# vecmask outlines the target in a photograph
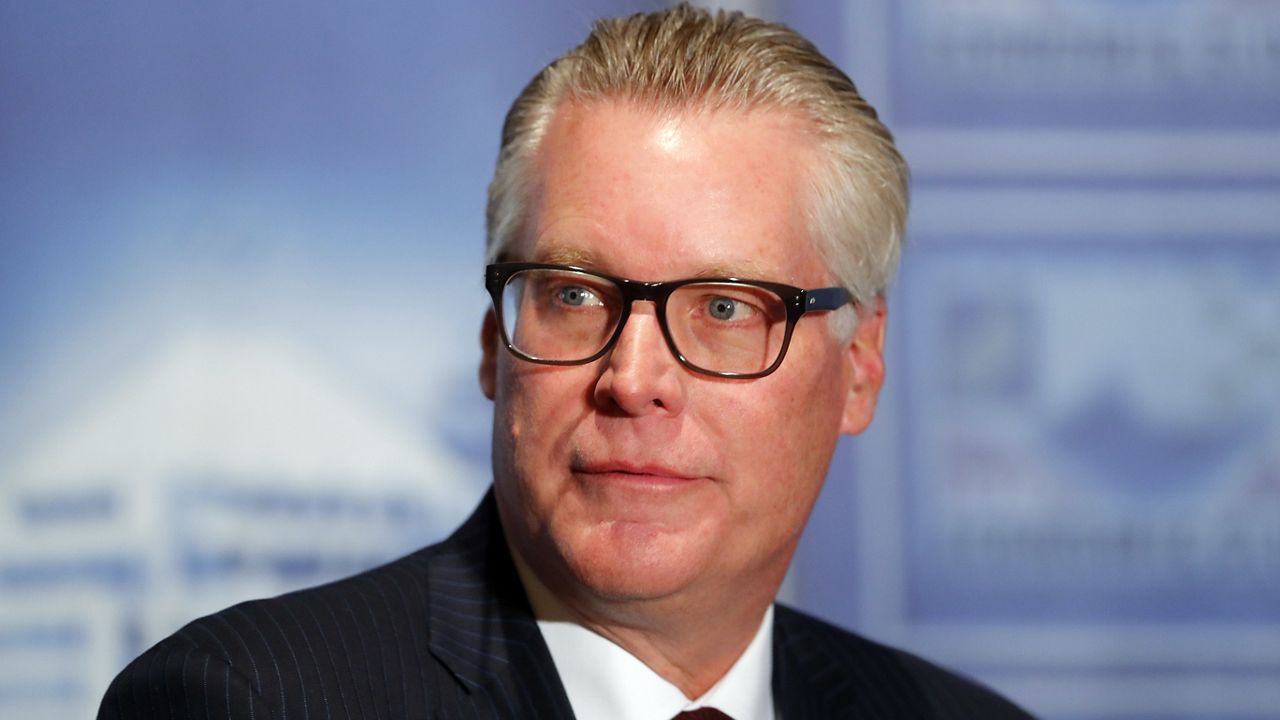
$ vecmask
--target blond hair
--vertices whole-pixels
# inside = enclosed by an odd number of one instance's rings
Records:
[[[612,99],[631,100],[667,112],[689,109],[776,109],[795,113],[807,120],[816,134],[825,163],[811,174],[808,213],[810,234],[835,279],[865,305],[886,291],[899,257],[907,211],[907,167],[873,108],[860,95],[852,82],[808,41],[788,27],[724,11],[712,12],[682,4],[662,11],[597,21],[584,43],[544,68],[519,95],[507,114],[494,178],[490,184],[487,214],[487,255],[491,262],[502,254],[522,228],[530,186],[530,164],[558,107],[566,101],[585,103]]]

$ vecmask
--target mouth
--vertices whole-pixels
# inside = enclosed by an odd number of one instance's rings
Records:
[[[571,469],[574,474],[588,479],[623,482],[633,482],[655,484],[679,484],[701,479],[699,475],[657,464],[640,464],[610,461],[598,463],[586,463],[574,465]]]

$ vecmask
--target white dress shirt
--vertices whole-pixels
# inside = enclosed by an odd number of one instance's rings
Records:
[[[691,700],[677,687],[660,676],[632,654],[606,638],[570,620],[565,608],[525,565],[516,554],[512,554],[538,623],[576,717],[580,720],[670,720],[680,712],[706,706],[715,708],[737,720],[777,720],[771,693],[773,606],[769,606],[751,643],[727,673],[702,696]]]

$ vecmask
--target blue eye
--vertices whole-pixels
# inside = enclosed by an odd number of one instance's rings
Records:
[[[730,320],[737,314],[739,302],[733,299],[725,297],[714,297],[708,303],[708,314],[712,317],[719,320]]]
[[[593,294],[585,288],[575,286],[571,286],[560,289],[557,294],[560,300],[567,305],[576,306],[580,306],[588,302]]]

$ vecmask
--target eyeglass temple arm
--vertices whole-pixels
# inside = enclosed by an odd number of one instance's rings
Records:
[[[804,298],[802,308],[804,312],[836,310],[853,301],[851,294],[844,287],[825,288],[808,290],[804,291]]]

